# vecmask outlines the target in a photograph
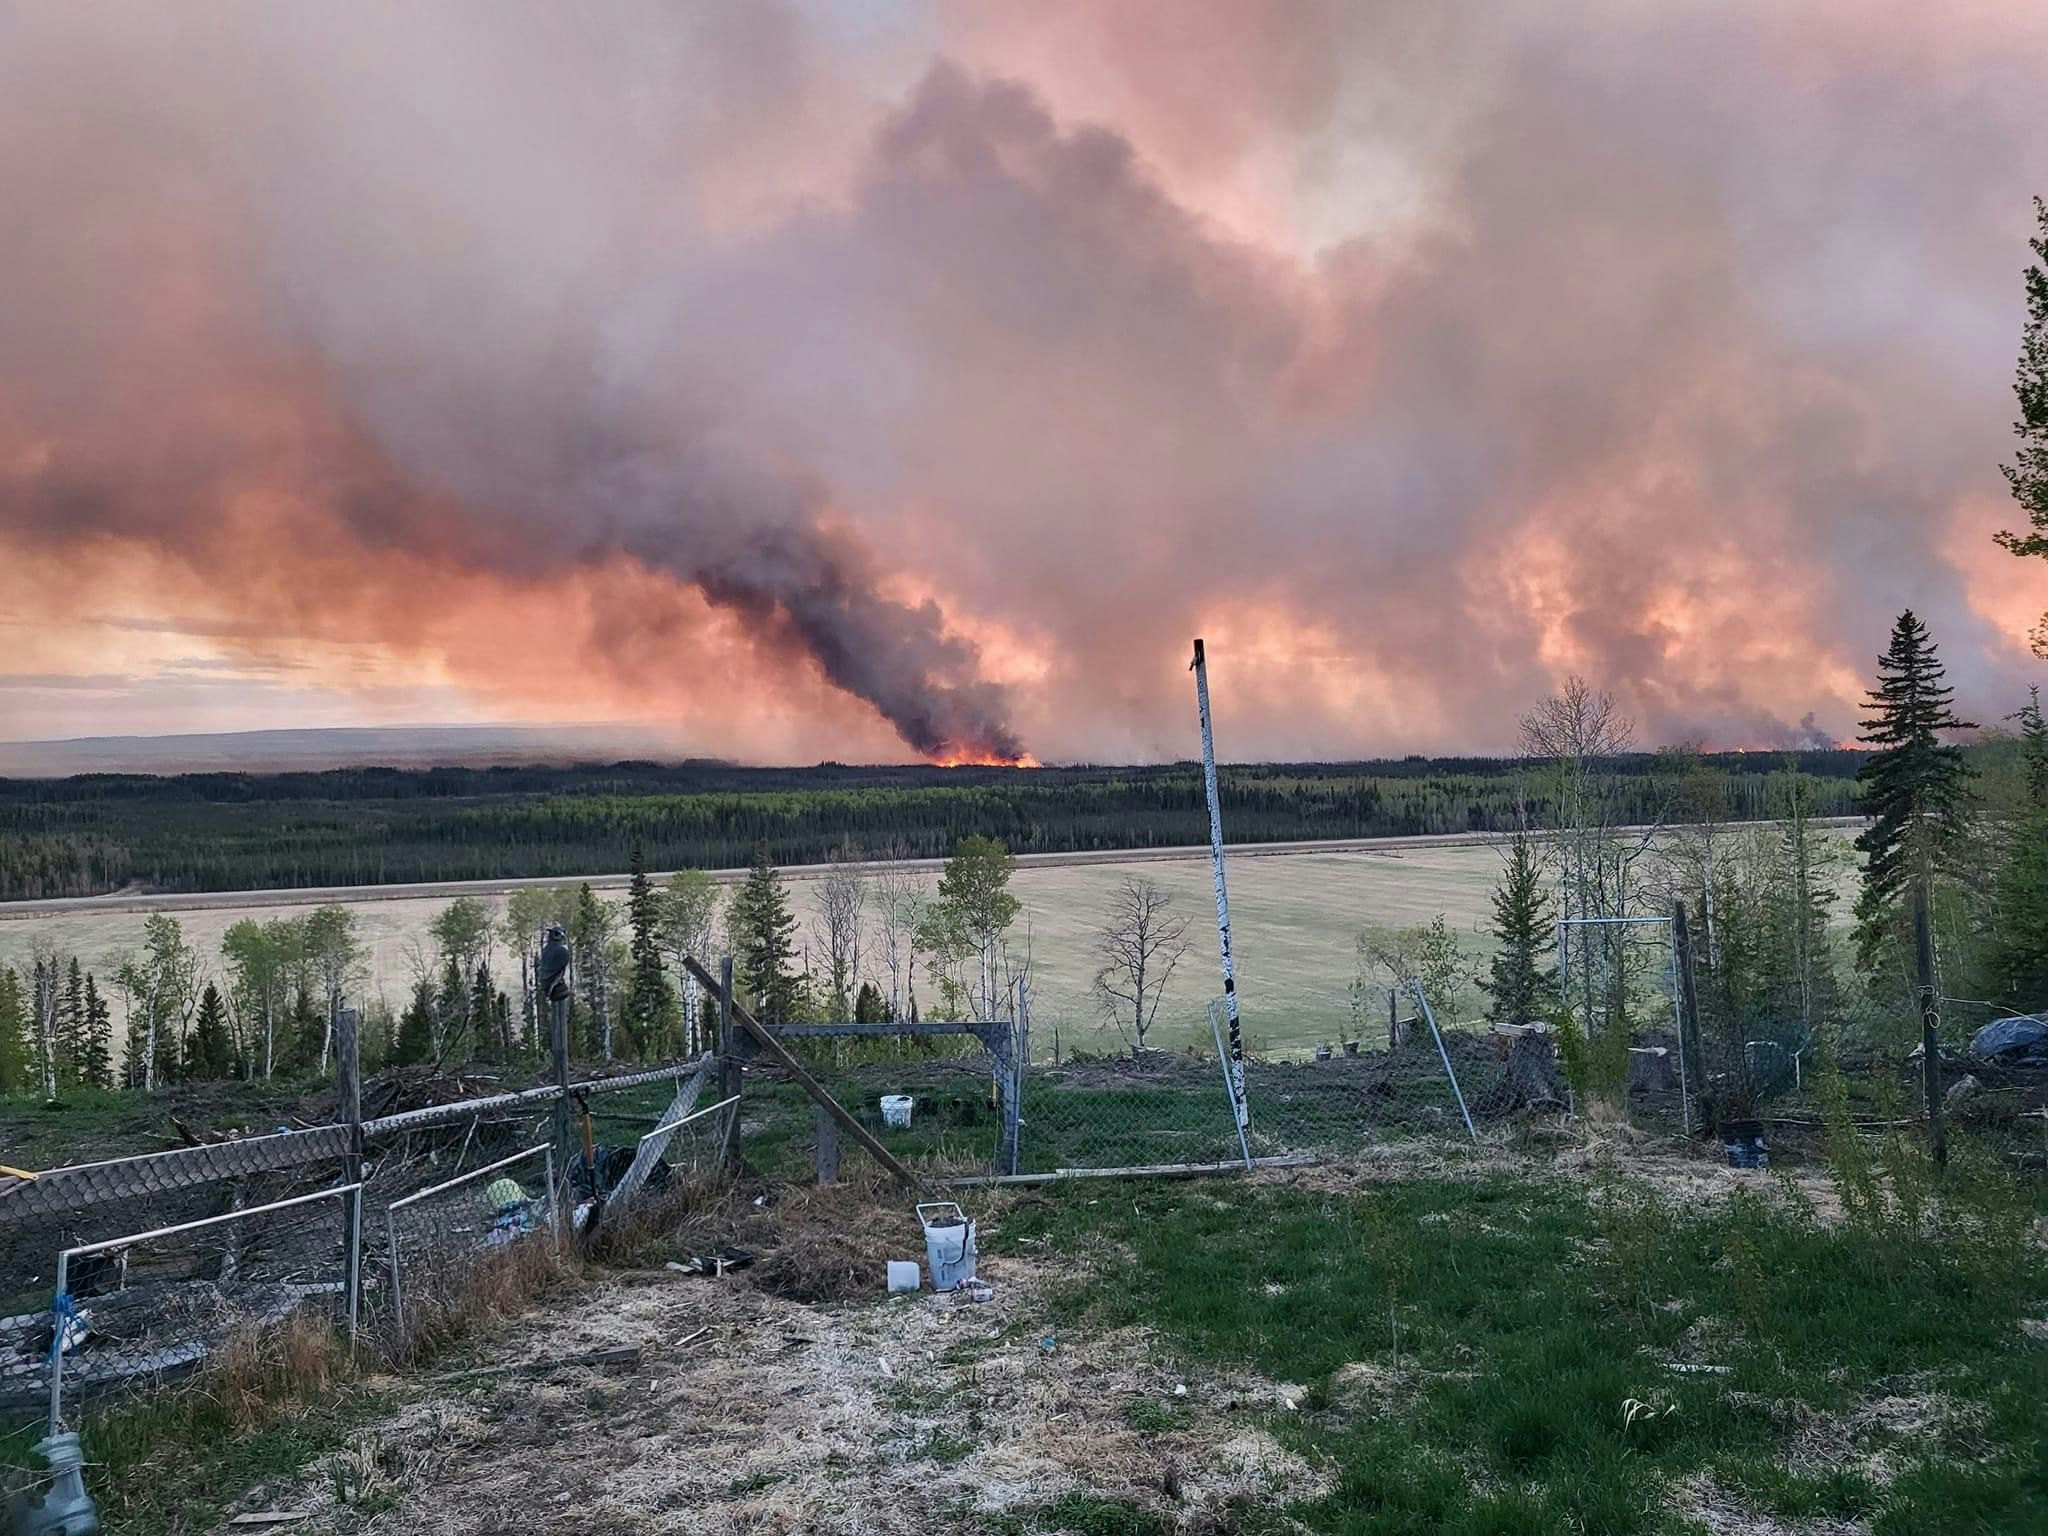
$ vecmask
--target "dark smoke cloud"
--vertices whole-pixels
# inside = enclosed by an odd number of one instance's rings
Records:
[[[2021,11],[1767,6],[938,5],[935,33],[768,1],[680,7],[212,8],[202,23],[134,10],[15,9],[0,24],[0,199],[38,214],[0,229],[0,543],[89,551],[95,538],[185,552],[222,578],[218,625],[334,626],[403,648],[433,631],[437,585],[464,571],[504,581],[509,631],[526,634],[551,581],[616,582],[621,560],[666,582],[594,604],[574,665],[716,694],[722,614],[800,711],[809,675],[865,702],[927,755],[1181,756],[1190,751],[1185,643],[1208,635],[1227,754],[1508,747],[1521,709],[1573,670],[1618,693],[1649,739],[1759,745],[1854,734],[1855,696],[1897,610],[1924,612],[1977,718],[2023,683],[2025,600],[2008,634],[1990,571],[2029,192],[2048,185],[2048,144],[2034,128],[2044,21]],[[361,564],[382,593],[336,594],[334,565]],[[806,738],[833,756],[837,717]]]

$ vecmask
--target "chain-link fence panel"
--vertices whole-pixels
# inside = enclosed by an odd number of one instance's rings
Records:
[[[553,1146],[543,1142],[391,1202],[366,1238],[382,1250],[370,1252],[369,1261],[385,1281],[377,1296],[377,1313],[398,1340],[406,1338],[408,1306],[414,1321],[461,1307],[481,1271],[526,1238],[554,1242],[559,1232]]]
[[[167,1224],[65,1248],[53,1256],[54,1296],[42,1322],[48,1333],[29,1340],[45,1357],[52,1433],[61,1427],[64,1407],[85,1394],[153,1385],[213,1357],[233,1339],[310,1310],[339,1327],[354,1328],[355,1256],[349,1235],[360,1210],[360,1184],[348,1184],[182,1223]]]
[[[953,1034],[840,1041],[795,1038],[788,1042],[820,1085],[894,1156],[909,1167],[936,1178],[1007,1171],[1005,1154],[1007,1073],[974,1035]],[[829,1121],[811,1096],[785,1072],[756,1058],[744,1072],[738,1131],[743,1163],[763,1178],[801,1181],[834,1174],[841,1163],[867,1156],[853,1139]]]
[[[114,1248],[80,1256],[74,1295],[96,1297],[97,1314],[129,1335],[151,1334],[139,1319],[154,1305],[180,1314],[164,1324],[165,1338],[184,1332],[203,1349],[213,1335],[180,1319],[207,1298],[206,1286],[233,1286],[254,1273],[231,1232],[184,1239],[185,1259],[156,1265],[150,1251],[128,1252],[121,1242],[134,1234],[224,1217],[332,1186],[346,1178],[348,1134],[339,1128],[248,1138],[53,1170],[0,1190],[0,1408],[12,1414],[47,1388],[54,1299],[58,1297],[57,1255],[67,1250],[112,1242]],[[247,1256],[250,1262],[307,1257],[292,1249],[284,1234],[259,1223],[248,1228]],[[129,1274],[138,1282],[120,1297]],[[209,1258],[200,1245],[219,1243]]]

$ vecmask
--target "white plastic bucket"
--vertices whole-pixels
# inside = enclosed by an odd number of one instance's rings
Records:
[[[884,1124],[892,1128],[902,1129],[910,1127],[914,1097],[905,1095],[889,1095],[880,1097],[880,1105]]]
[[[927,1260],[935,1292],[950,1292],[975,1276],[976,1257],[975,1226],[956,1203],[919,1204],[916,1208],[923,1228],[927,1246]],[[937,1213],[951,1213],[949,1219]]]

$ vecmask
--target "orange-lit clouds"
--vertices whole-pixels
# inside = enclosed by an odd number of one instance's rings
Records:
[[[2048,147],[2033,123],[2048,20],[2020,9],[1735,4],[1370,7],[1326,3],[618,3],[587,14],[539,4],[436,7],[19,8],[0,18],[0,200],[34,215],[0,224],[0,735],[398,718],[661,721],[691,750],[750,759],[1178,757],[1192,750],[1187,640],[1208,638],[1224,750],[1240,758],[1508,747],[1521,708],[1575,670],[1619,695],[1646,737],[1754,744],[1851,735],[1864,674],[1898,608],[1927,616],[1972,713],[1995,719],[2032,673],[2024,629],[2048,602],[2042,572],[1994,549],[2030,193],[2048,187]]]

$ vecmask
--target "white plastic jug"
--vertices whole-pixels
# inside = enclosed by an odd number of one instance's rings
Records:
[[[947,1292],[957,1289],[964,1281],[974,1278],[976,1262],[975,1225],[954,1202],[919,1204],[916,1209],[922,1224],[927,1246],[927,1259],[934,1291]],[[950,1213],[950,1219],[936,1218],[928,1213]]]
[[[887,1095],[881,1097],[880,1104],[883,1120],[886,1126],[900,1129],[910,1127],[914,1097],[905,1095]]]

